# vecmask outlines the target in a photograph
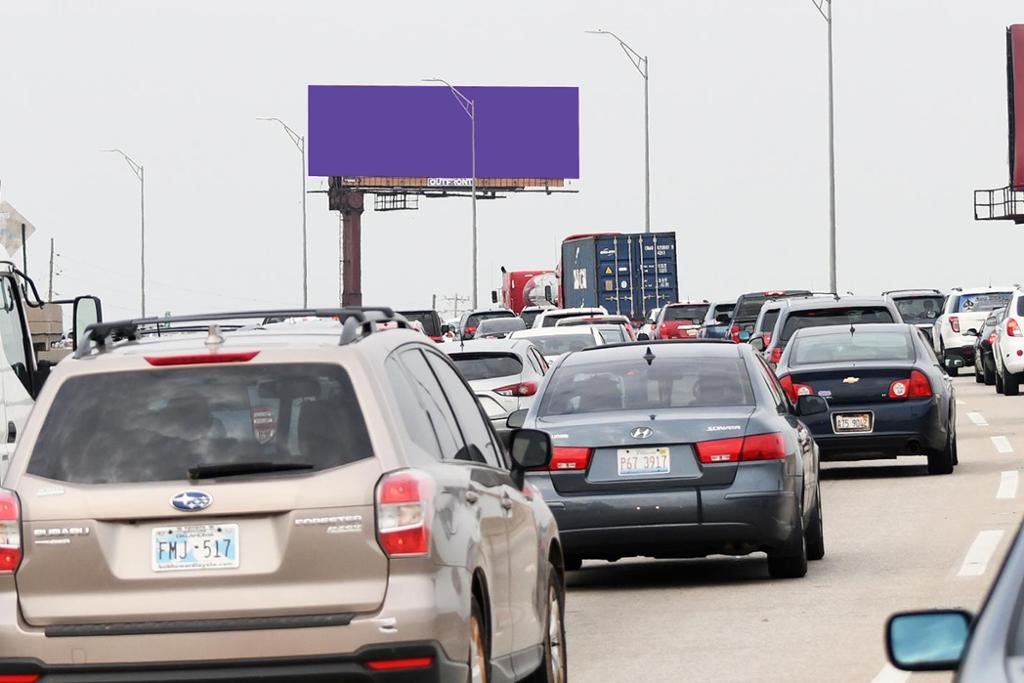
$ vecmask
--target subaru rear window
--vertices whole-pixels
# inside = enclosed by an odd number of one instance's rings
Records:
[[[891,331],[856,331],[851,334],[848,330],[838,331],[832,334],[819,334],[795,339],[791,353],[790,365],[794,366],[798,365],[874,361],[913,361],[916,355],[910,337],[904,329],[895,329]]]
[[[703,305],[671,306],[666,308],[664,321],[693,321],[697,323],[701,322],[704,318],[710,305],[705,304]]]
[[[284,473],[323,470],[374,456],[365,421],[348,374],[340,366],[325,364],[255,364],[82,375],[67,380],[58,390],[30,456],[27,473],[59,481],[87,484],[185,480],[192,468],[246,467],[266,463],[279,465]]]
[[[833,325],[843,325],[877,323],[891,323],[895,322],[893,315],[886,307],[864,306],[851,306],[807,310],[790,312],[784,324],[781,336],[783,341],[790,339],[797,330],[810,327],[817,327]]]
[[[509,353],[454,353],[449,355],[459,371],[467,381],[480,380],[521,374],[523,370],[523,364],[517,355]]]
[[[655,358],[649,365],[638,352],[636,359],[607,362],[574,363],[556,370],[544,394],[539,410],[539,417],[630,410],[646,410],[753,405],[754,401],[749,375],[742,359],[738,357],[719,357],[695,356],[688,358],[671,357]]]
[[[956,312],[979,312],[992,310],[1005,307],[1009,302],[1012,297],[1012,292],[986,292],[982,293],[964,293],[959,295],[959,300],[957,305]]]

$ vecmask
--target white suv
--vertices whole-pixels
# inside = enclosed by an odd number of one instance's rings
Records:
[[[1000,316],[994,331],[995,337],[992,346],[995,369],[996,392],[1013,396],[1019,393],[1021,383],[1024,379],[1024,292],[1018,289],[1013,292],[1011,300]]]
[[[951,290],[944,304],[942,313],[934,322],[932,338],[934,349],[951,376],[956,376],[961,366],[974,364],[974,341],[986,318],[992,310],[1004,308],[1014,294],[1015,287],[990,287],[958,288]]]

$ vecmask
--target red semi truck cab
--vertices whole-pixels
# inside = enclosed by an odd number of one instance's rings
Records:
[[[525,307],[530,306],[557,305],[558,287],[555,272],[551,270],[521,270],[519,271],[504,271],[502,275],[501,302],[503,306],[512,310],[518,315]],[[552,300],[548,301],[546,297],[549,292]]]

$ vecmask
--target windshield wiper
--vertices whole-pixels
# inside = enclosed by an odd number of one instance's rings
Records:
[[[187,473],[190,480],[246,475],[251,474],[267,473],[314,469],[314,465],[309,463],[295,462],[265,462],[230,463],[191,466]]]

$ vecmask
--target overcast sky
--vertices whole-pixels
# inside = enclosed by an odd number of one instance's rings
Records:
[[[110,318],[139,313],[138,182],[122,159],[98,150],[119,146],[146,167],[147,304],[150,314],[301,304],[301,220],[298,152],[278,126],[254,118],[277,115],[304,134],[307,84],[413,84],[435,75],[466,85],[564,85],[580,87],[581,182],[578,195],[520,196],[479,204],[481,302],[499,281],[498,268],[554,267],[561,238],[576,231],[643,230],[642,80],[611,38],[583,34],[588,27],[613,30],[650,58],[652,228],[677,231],[681,293],[686,297],[719,298],[761,288],[827,286],[826,26],[809,0],[528,1],[514,3],[299,1],[192,2],[0,0],[0,194],[38,227],[28,246],[30,273],[45,287],[49,237],[57,240],[59,294],[98,293]],[[973,221],[972,190],[1007,184],[1005,26],[1024,19],[1019,0],[835,0],[839,287],[865,295],[889,288],[1020,282],[1021,229],[1010,223]],[[365,303],[427,308],[431,297],[469,293],[470,213],[469,199],[423,200],[418,211],[364,214],[363,289]],[[326,195],[309,195],[310,303],[327,306],[338,302],[338,215],[327,210]]]

